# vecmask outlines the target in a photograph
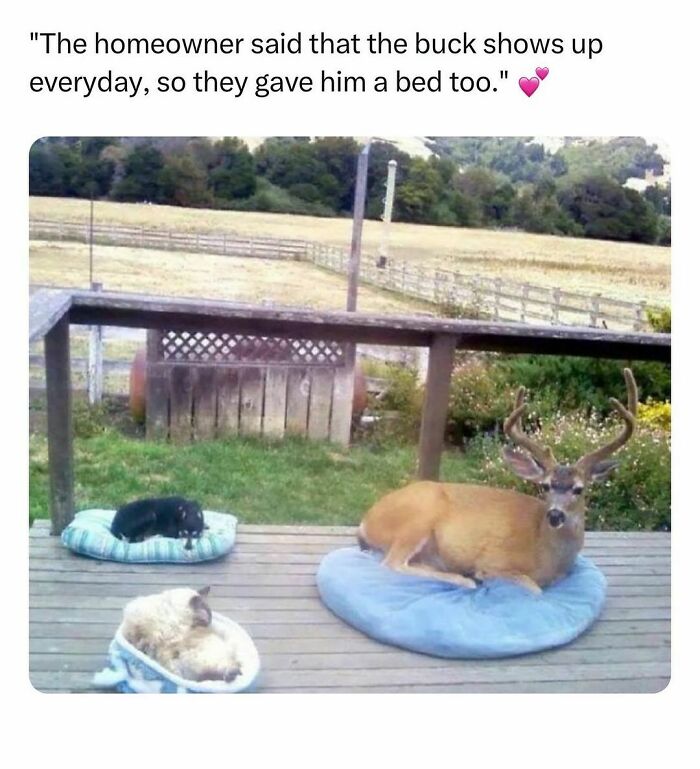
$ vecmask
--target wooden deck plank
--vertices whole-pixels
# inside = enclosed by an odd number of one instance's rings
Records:
[[[71,583],[71,594],[76,595],[103,595],[131,597],[135,592],[142,592],[147,585],[154,590],[183,585],[183,575],[168,573],[142,575],[136,574],[108,575],[69,572],[33,571],[29,595],[58,595],[66,592],[66,583]],[[318,593],[308,577],[303,575],[287,575],[271,576],[264,574],[234,575],[228,583],[216,585],[216,597],[233,597],[237,598],[264,597],[274,600],[285,598],[312,598],[317,601]],[[663,583],[638,586],[634,584],[608,584],[608,597],[622,596],[626,598],[647,597],[652,598],[661,597],[669,603],[669,582],[667,578]],[[194,572],[192,578],[198,582],[202,579]]]
[[[391,646],[380,644],[357,632],[352,638],[347,638],[341,647],[330,646],[323,638],[300,638],[296,640],[293,650],[290,650],[287,639],[270,637],[256,639],[259,652],[267,654],[290,654],[294,655],[321,654],[329,656],[348,653],[398,655],[416,661],[416,656],[407,651],[403,652]],[[80,655],[86,652],[104,654],[103,626],[81,626],[91,631],[80,638],[79,644],[74,637],[54,635],[50,626],[32,625],[33,631],[29,644],[29,652],[38,654],[55,653]],[[561,651],[583,652],[587,650],[610,649],[636,649],[654,647],[661,649],[670,645],[671,638],[669,633],[633,633],[611,634],[592,630],[582,635],[573,645],[542,654],[557,654]],[[439,661],[439,658],[418,655],[421,659]]]
[[[39,521],[30,532],[30,679],[42,691],[89,691],[92,674],[103,665],[108,643],[121,617],[121,608],[130,597],[176,585],[212,585],[212,608],[229,614],[248,628],[263,657],[262,691],[357,692],[421,691],[448,692],[548,691],[649,692],[663,690],[670,674],[670,535],[653,533],[625,534],[590,533],[585,552],[601,566],[609,581],[608,599],[601,619],[579,639],[560,649],[502,660],[469,661],[434,658],[379,644],[338,620],[318,599],[314,575],[321,557],[330,550],[354,543],[354,527],[305,527],[240,525],[235,553],[227,559],[200,565],[138,565],[99,561],[78,556],[62,547],[58,538],[48,536],[47,522]]]

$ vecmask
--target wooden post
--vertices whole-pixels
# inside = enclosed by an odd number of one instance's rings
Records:
[[[419,447],[419,459],[418,478],[426,480],[438,480],[441,457],[449,403],[450,383],[457,337],[444,335],[439,335],[434,338],[430,348],[427,377],[423,407]]]
[[[103,391],[103,359],[102,336],[102,326],[96,325],[90,327],[88,369],[88,398],[90,405],[101,404]],[[98,292],[102,290],[102,283],[94,282],[90,285],[92,290]]]
[[[646,301],[642,299],[638,304],[635,309],[635,321],[633,325],[633,331],[642,331],[646,325],[647,317]]]
[[[149,329],[147,333],[146,374],[146,436],[148,440],[166,440],[169,435],[169,379],[163,365],[163,353],[161,344],[162,330]]]
[[[494,281],[494,319],[498,322],[500,319],[500,306],[502,287],[502,279],[496,278]]]
[[[526,283],[522,285],[521,311],[520,318],[521,323],[526,323],[527,311],[527,307],[529,296],[529,284]]]
[[[600,302],[601,294],[597,293],[591,296],[590,325],[597,328],[600,311]]]
[[[58,536],[71,521],[74,515],[73,476],[73,445],[69,321],[65,315],[44,337],[47,410],[47,432],[48,444],[51,534]]]
[[[553,325],[559,325],[560,319],[561,290],[559,287],[552,288],[552,292],[551,321]]]
[[[344,354],[345,362],[343,367],[336,369],[333,385],[332,408],[330,423],[330,440],[343,446],[349,445],[351,436],[353,399],[354,395],[354,376],[356,356],[356,347],[354,343],[344,344]]]
[[[353,214],[353,223],[350,255],[348,269],[348,285],[346,311],[355,312],[357,305],[357,297],[359,278],[362,232],[365,209],[369,152],[370,144],[368,143],[358,156],[356,181]]]

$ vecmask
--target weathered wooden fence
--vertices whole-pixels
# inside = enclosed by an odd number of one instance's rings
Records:
[[[540,324],[573,325],[636,331],[648,330],[647,311],[649,307],[645,301],[631,302],[604,296],[598,293],[591,294],[473,274],[431,268],[426,269],[405,261],[391,258],[384,267],[379,266],[375,257],[363,255],[360,268],[360,279],[364,283],[450,309],[467,317]],[[243,236],[233,233],[190,233],[139,227],[96,225],[93,230],[94,243],[110,245],[271,259],[308,261],[319,267],[347,275],[348,253],[341,248],[303,240]],[[61,222],[31,219],[29,224],[30,238],[88,241],[90,227],[84,222]]]
[[[142,227],[133,227],[110,225],[93,225],[93,241],[99,244],[163,250],[200,252],[222,255],[288,260],[306,260],[307,243],[302,240],[242,236],[225,232],[213,233],[183,232]],[[81,222],[61,222],[31,219],[29,225],[30,238],[40,239],[88,242],[90,232],[88,224]]]
[[[184,442],[241,434],[277,438],[294,434],[320,440],[329,440],[346,445],[350,437],[354,368],[354,356],[348,354],[348,346],[340,343],[286,337],[228,333],[150,330],[148,334],[146,384],[146,437]]]
[[[641,331],[648,327],[646,301],[632,302],[605,297],[600,294],[588,294],[477,275],[468,275],[454,271],[421,268],[402,260],[390,259],[384,267],[379,266],[376,260],[364,255],[361,264],[361,277],[364,282],[463,313],[468,317],[529,323],[549,323]],[[311,261],[318,266],[340,273],[347,272],[347,254],[340,248],[318,244],[309,244],[308,254]]]

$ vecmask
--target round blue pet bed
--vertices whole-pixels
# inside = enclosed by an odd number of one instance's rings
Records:
[[[316,579],[321,599],[332,612],[352,626],[378,641],[435,656],[450,658],[497,658],[538,651],[568,643],[585,631],[601,613],[605,599],[606,581],[601,571],[587,558],[579,556],[571,573],[562,580],[544,589],[542,595],[536,595],[515,583],[500,579],[488,580],[473,590],[430,579],[397,573],[380,563],[383,555],[354,548],[342,548],[326,555],[321,562]]]
[[[110,527],[115,514],[114,510],[91,509],[79,512],[61,534],[62,544],[80,554],[100,559],[136,563],[189,563],[207,561],[221,557],[232,550],[235,542],[237,519],[232,515],[204,510],[204,521],[209,528],[204,531],[201,537],[192,540],[192,550],[185,549],[186,540],[155,536],[138,543],[128,543],[113,536]]]

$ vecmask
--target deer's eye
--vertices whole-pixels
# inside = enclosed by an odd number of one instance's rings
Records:
[[[542,490],[547,492],[550,491],[551,487],[551,484],[547,482],[543,483],[541,485]]]
[[[575,495],[579,495],[582,493],[583,489],[583,487],[575,487],[572,489],[572,493]]]

